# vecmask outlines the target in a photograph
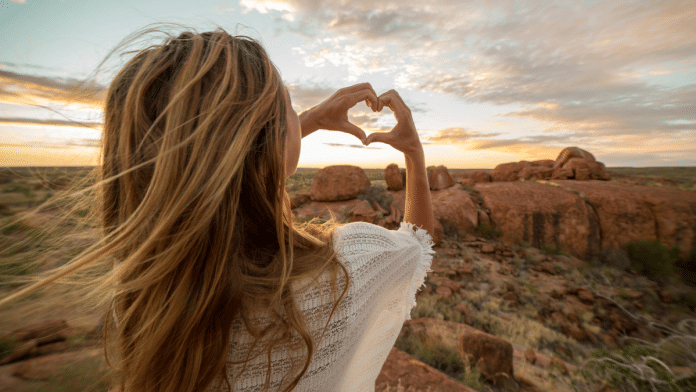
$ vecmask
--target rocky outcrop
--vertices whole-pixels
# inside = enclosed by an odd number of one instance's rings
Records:
[[[599,181],[568,181],[556,180],[549,183],[501,183],[479,184],[473,188],[481,196],[483,207],[488,210],[491,223],[502,231],[502,240],[514,244],[530,244],[536,247],[552,246],[584,259],[599,257],[602,250],[624,248],[633,241],[656,240],[667,246],[679,248],[685,258],[696,250],[696,193],[671,189],[637,186]]]
[[[491,174],[492,180],[495,182],[503,182],[516,181],[518,178],[518,173],[523,169],[532,165],[530,162],[526,161],[517,162],[505,163],[497,165],[493,170]]]
[[[474,233],[478,223],[478,213],[475,205],[471,197],[459,183],[453,186],[442,190],[435,191],[431,191],[431,196],[435,220],[439,221],[443,228],[445,235],[456,235],[460,233]],[[394,206],[402,211],[405,211],[405,191],[393,192],[394,197]]]
[[[439,166],[431,166],[427,168],[427,171],[429,186],[431,190],[441,190],[452,186],[454,183],[446,167],[441,165]]]
[[[598,225],[590,209],[578,195],[553,186],[529,182],[520,183],[499,183],[477,184],[474,188],[481,196],[485,208],[490,211],[489,217],[493,225],[502,231],[502,240],[514,244],[526,243],[539,248],[550,245],[555,246],[579,257],[598,252],[600,246]]]
[[[591,153],[576,147],[568,147],[561,151],[556,160],[545,159],[543,160],[513,162],[500,164],[495,167],[491,175],[494,182],[510,182],[520,180],[576,179],[574,180],[584,181],[593,179],[598,180],[610,180],[611,176],[602,162],[597,162],[595,158]]]
[[[482,183],[491,182],[492,180],[491,174],[485,171],[479,170],[474,171],[461,173],[453,173],[452,176],[453,180],[467,186],[472,186],[478,183]]]
[[[572,158],[562,165],[562,169],[573,170],[575,180],[584,181],[592,179],[599,180],[610,180],[611,177],[606,168],[601,162],[592,161],[581,158]]]
[[[568,181],[552,181],[563,189],[581,195],[597,217],[601,234],[601,249],[623,248],[631,242],[655,239],[667,246],[680,248],[684,259],[696,250],[696,193],[674,189],[639,186],[595,181],[584,182]]]
[[[404,188],[405,182],[406,181],[402,181],[402,177],[398,165],[392,163],[385,168],[384,176],[387,184],[387,189],[393,191],[398,191]]]
[[[357,166],[345,165],[336,165],[323,168],[316,174],[312,182],[309,194],[313,201],[339,201],[352,199],[356,197],[366,188],[370,186],[370,181],[362,168]]]
[[[517,175],[517,179],[521,179],[528,180],[532,178],[542,180],[549,179],[552,177],[554,170],[553,168],[546,166],[527,166],[520,170]]]

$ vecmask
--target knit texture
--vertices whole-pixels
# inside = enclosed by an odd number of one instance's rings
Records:
[[[374,391],[376,379],[406,319],[410,318],[410,312],[415,303],[415,295],[431,265],[434,245],[427,232],[408,223],[401,223],[399,230],[390,230],[368,223],[357,222],[338,227],[333,236],[334,246],[350,277],[350,286],[322,336],[334,302],[329,273],[322,274],[318,279],[300,283],[303,290],[297,290],[296,298],[318,346],[307,371],[294,391]],[[267,378],[268,355],[264,352],[247,362],[243,373],[241,364],[228,365],[228,378],[235,391],[249,392],[261,390]],[[289,380],[283,378],[293,366],[303,366],[303,352],[280,346],[272,351],[271,362],[270,391],[282,390]],[[252,356],[261,353],[251,345],[252,340],[240,320],[233,322],[229,361],[241,362],[251,352]],[[338,288],[339,294],[346,285],[339,271]],[[268,325],[269,319],[259,318],[259,326]]]

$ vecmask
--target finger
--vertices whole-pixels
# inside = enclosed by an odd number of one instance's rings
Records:
[[[367,136],[365,143],[364,143],[366,146],[374,142],[379,142],[392,145],[391,144],[393,140],[393,134],[390,133],[392,132],[387,133],[383,132],[374,132]]]
[[[348,133],[356,137],[362,142],[364,143],[366,140],[366,135],[364,131],[362,129],[355,125],[349,122],[346,122],[339,127],[339,131],[343,132]]]
[[[347,94],[349,94],[365,89],[369,89],[375,96],[377,95],[371,84],[366,82],[367,83],[362,83],[347,87],[339,90],[339,92]]]
[[[389,92],[382,94],[379,98],[382,103],[393,111],[397,121],[404,120],[410,114],[410,110],[403,102],[400,98],[394,94]]]
[[[404,100],[403,100],[398,92],[392,89],[386,92],[379,96],[379,99],[382,99],[383,96],[395,104],[393,105],[399,106],[402,110],[406,110],[410,111]]]
[[[378,101],[376,105],[374,104],[368,99],[365,100],[365,104],[374,112],[380,112],[383,108],[383,103],[377,98]]]
[[[368,105],[373,111],[380,106],[380,101],[374,92],[368,89],[362,89],[364,90],[357,91],[346,97],[349,103],[351,108],[361,101],[369,101],[371,105]]]

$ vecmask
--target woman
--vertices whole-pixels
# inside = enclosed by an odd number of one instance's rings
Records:
[[[278,73],[261,46],[250,38],[231,36],[221,30],[201,34],[185,33],[138,52],[115,77],[106,97],[100,189],[103,240],[87,255],[77,260],[59,276],[108,256],[118,261],[111,277],[113,292],[104,333],[108,350],[115,360],[121,391],[204,391],[208,390],[355,391],[373,390],[377,375],[415,301],[415,292],[422,283],[432,256],[433,217],[422,149],[409,109],[394,90],[377,96],[368,83],[341,89],[323,103],[297,116]],[[365,222],[341,225],[294,227],[284,180],[296,170],[302,137],[320,129],[348,132],[368,145],[376,141],[388,144],[405,154],[407,175],[405,223],[395,232]],[[347,120],[347,110],[363,100],[374,112],[389,106],[398,122],[391,132],[368,135]]]

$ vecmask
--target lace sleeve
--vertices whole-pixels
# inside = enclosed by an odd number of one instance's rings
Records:
[[[382,227],[367,223],[357,222],[340,227],[334,236],[335,246],[351,272],[351,292],[361,296],[373,296],[372,290],[383,287],[382,282],[388,282],[387,286],[406,283],[408,288],[403,302],[405,315],[405,319],[409,319],[411,310],[415,303],[415,293],[423,284],[426,274],[430,269],[434,252],[432,239],[426,231],[409,223],[402,222],[399,230],[388,230]],[[407,278],[408,282],[402,280]]]

